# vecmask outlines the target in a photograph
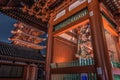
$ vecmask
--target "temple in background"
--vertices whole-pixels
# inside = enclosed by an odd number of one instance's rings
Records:
[[[47,39],[45,38],[40,38],[41,35],[45,34],[45,32],[33,27],[21,22],[16,23],[14,25],[15,29],[10,32],[14,35],[8,39],[12,41],[12,45],[13,44],[21,46],[30,48],[38,50],[41,50],[47,47],[45,46],[40,46],[39,44]]]
[[[44,73],[45,62],[45,58],[37,51],[34,49],[27,48],[25,47],[21,47],[13,44],[3,43],[5,42],[0,42],[0,80],[17,80],[15,79],[20,80],[32,80],[43,79],[44,75],[43,73]]]

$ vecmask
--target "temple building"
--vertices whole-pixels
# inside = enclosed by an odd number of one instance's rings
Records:
[[[43,76],[43,74],[39,74],[39,72],[40,70],[38,69],[43,69],[44,72],[44,63],[45,65],[44,57],[36,51],[36,50],[24,47],[22,47],[15,45],[2,42],[0,42],[0,80],[37,80],[38,78],[38,73],[39,75],[39,76]]]
[[[1,51],[0,56],[2,60],[0,64],[5,65],[0,67],[0,71],[4,70],[4,66],[10,67],[10,64],[14,65],[24,64],[23,63],[27,65],[27,67],[24,67],[23,76],[20,76],[22,73],[17,74],[17,78],[13,77],[14,73],[18,68],[14,67],[13,74],[9,75],[7,74],[5,75],[0,72],[0,76],[6,77],[4,78],[0,78],[0,80],[19,80],[17,79],[24,80],[120,80],[120,0],[17,0],[0,0],[0,12],[13,18],[19,21],[14,24],[15,29],[10,32],[14,35],[8,39],[12,41],[11,45],[5,43],[6,48],[10,46],[17,50],[12,50],[9,54],[10,49],[4,48],[2,46],[3,43],[1,43]],[[42,50],[42,49],[46,48],[46,55],[44,59],[39,53],[38,55],[38,50]],[[37,73],[39,73],[38,69],[44,69],[44,71],[40,73],[43,74],[42,79],[38,77]],[[47,40],[46,46],[38,45],[43,41]],[[45,38],[39,37],[41,35],[47,33],[49,37]],[[18,51],[20,49],[16,46],[22,46],[22,50]],[[19,67],[19,70],[23,70],[23,67]],[[11,64],[7,63],[12,60]],[[19,52],[16,55],[16,51]],[[29,69],[28,67],[29,64]]]

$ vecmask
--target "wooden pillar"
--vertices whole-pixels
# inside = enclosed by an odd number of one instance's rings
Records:
[[[23,68],[25,69],[24,72],[24,80],[29,80],[29,73],[30,75],[29,71],[30,67],[31,66],[27,65]]]
[[[118,38],[119,42],[119,47],[120,45],[120,20],[118,16],[113,17],[116,19],[117,25],[118,34],[119,34]]]
[[[120,24],[119,17],[117,16],[113,17],[116,19],[117,24],[117,28],[116,28],[118,31],[118,40],[116,40],[117,42],[117,48],[119,61],[120,63]]]
[[[30,71],[29,80],[37,80],[37,74],[38,70],[37,65],[34,64],[30,66]]]
[[[102,18],[100,11],[100,5],[98,0],[88,0],[88,5],[89,15],[91,27],[92,40],[94,53],[95,64],[97,75],[97,80],[113,80],[112,74],[112,70],[110,69],[112,69],[109,57],[107,46],[105,37],[103,25]]]
[[[46,65],[45,76],[45,80],[50,80],[50,70],[51,58],[52,52],[52,48],[53,44],[52,46],[53,42],[53,37],[52,33],[53,29],[53,23],[52,25],[53,21],[53,17],[51,13],[51,17],[49,21],[48,32],[48,41],[47,48],[46,61]]]

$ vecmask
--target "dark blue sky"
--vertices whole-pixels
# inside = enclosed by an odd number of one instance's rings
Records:
[[[12,36],[11,31],[12,30],[14,29],[13,24],[17,22],[16,20],[8,16],[4,15],[0,13],[0,41],[3,41],[9,43],[11,42],[7,39]],[[46,53],[46,49],[44,49],[40,51],[42,52],[40,53],[45,54]],[[46,41],[39,44],[45,46],[46,45]],[[46,34],[43,35],[39,37],[41,37],[45,38],[46,36]]]
[[[9,42],[11,42],[7,39],[13,35],[10,33],[10,31],[14,29],[13,24],[17,21],[13,19],[12,18],[7,16],[0,13],[0,41]]]

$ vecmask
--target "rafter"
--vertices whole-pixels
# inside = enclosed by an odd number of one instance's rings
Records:
[[[18,29],[14,30],[14,31],[18,31],[19,30],[25,33],[35,36],[39,36],[45,34],[45,32],[40,30],[36,28],[21,22],[17,22],[19,23],[15,23],[14,26],[14,27]]]
[[[24,46],[30,48],[36,49],[40,50],[46,48],[46,46],[41,46],[30,43],[28,43],[28,42],[17,39],[10,39],[12,40],[14,44],[21,46]]]
[[[35,18],[26,14],[23,14],[22,11],[18,10],[8,10],[0,9],[0,13],[1,12],[16,19],[22,22],[26,23],[39,29],[46,32],[47,28],[47,24],[43,22],[42,21]]]
[[[120,0],[102,0],[105,5],[106,7],[107,5],[107,8],[114,14],[112,15],[120,14]]]
[[[41,42],[46,40],[46,38],[41,38],[30,35],[23,32],[21,32],[17,33],[19,32],[16,33],[15,31],[14,35],[9,39],[18,39],[26,41],[31,43],[38,44]],[[12,32],[14,32],[13,30]]]

